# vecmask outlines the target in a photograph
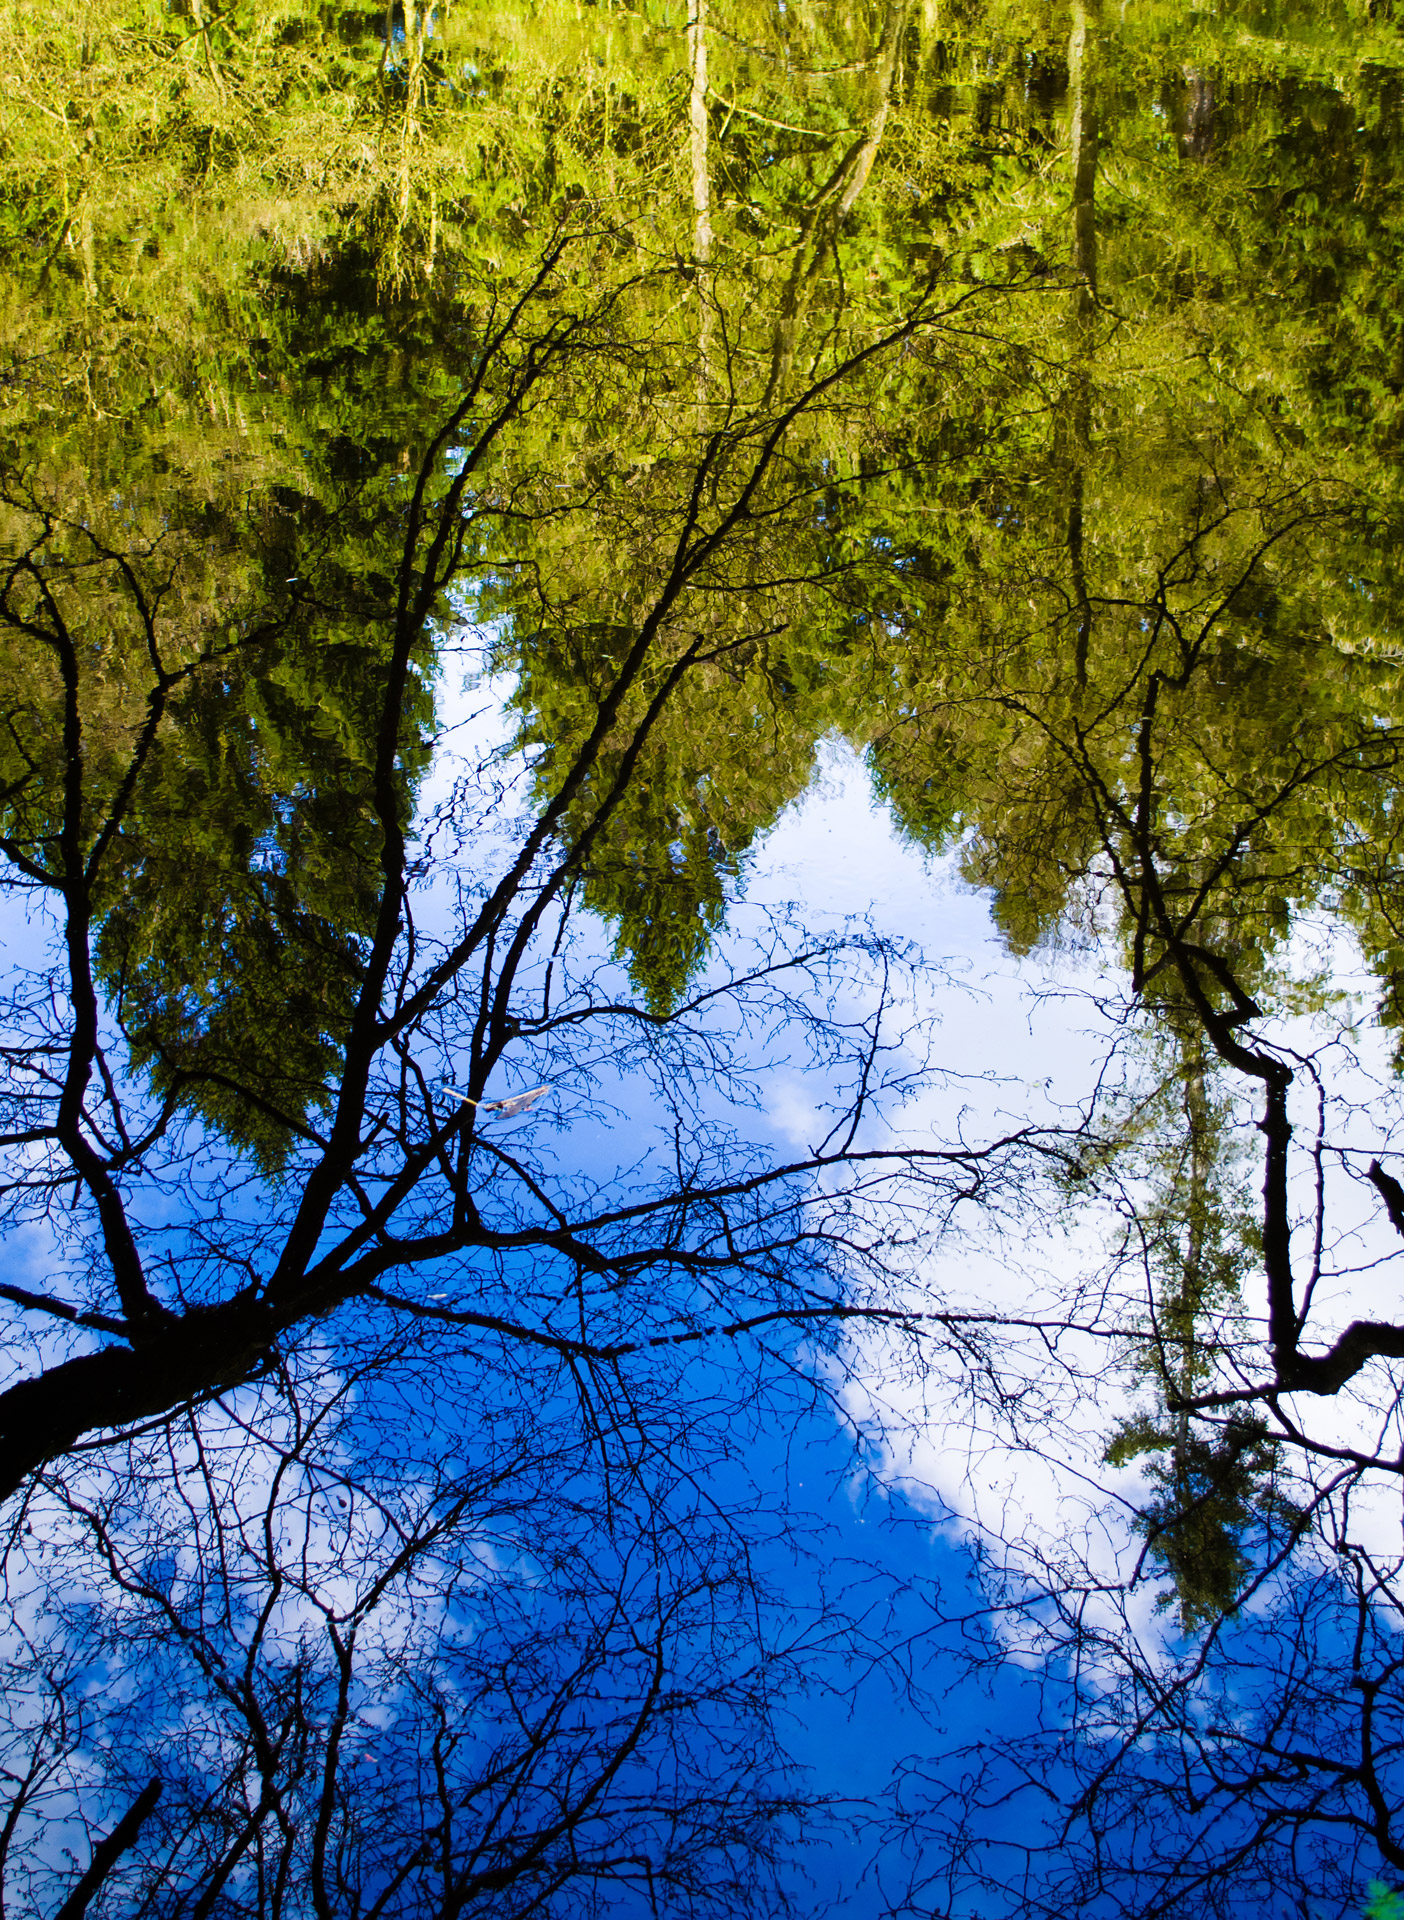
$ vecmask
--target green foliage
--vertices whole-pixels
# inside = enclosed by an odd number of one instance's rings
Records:
[[[7,709],[24,720],[1,741],[7,834],[57,876],[64,747],[57,624],[77,659],[76,710],[83,734],[86,807],[79,838],[87,854],[104,842],[92,885],[96,965],[127,1033],[133,1061],[169,1092],[272,1163],[310,1112],[327,1105],[377,897],[378,832],[368,789],[410,467],[442,409],[472,331],[422,305],[398,313],[377,296],[370,267],[345,254],[239,295],[257,343],[226,360],[218,405],[160,411],[127,404],[166,353],[166,342],[89,363],[92,414],[52,414],[27,472],[13,454],[3,500],[7,546],[30,559],[6,598],[11,645],[0,672]],[[432,735],[433,636],[425,634],[399,758],[407,811]],[[170,680],[154,735],[144,738],[161,672]],[[17,438],[26,424],[23,394],[5,424]]]
[[[1401,247],[1395,43],[1364,7],[1233,9],[1191,23],[1158,6],[1091,32],[1073,72],[1065,19],[1043,7],[767,9],[744,0],[711,14],[702,150],[689,118],[690,44],[679,10],[501,6],[347,14],[304,1],[206,11],[106,3],[6,18],[0,48],[17,84],[0,167],[0,214],[11,237],[0,324],[8,365],[0,427],[20,521],[36,500],[76,527],[120,493],[129,536],[181,543],[187,629],[237,631],[239,667],[227,684],[202,669],[173,705],[136,812],[153,827],[114,895],[101,959],[152,1070],[186,1072],[196,1034],[227,1067],[246,1007],[295,992],[306,1048],[285,1088],[260,1068],[260,1097],[302,1113],[329,1073],[373,886],[362,838],[367,733],[404,485],[488,323],[564,219],[576,237],[547,297],[557,316],[604,292],[611,323],[515,426],[492,481],[510,516],[469,543],[463,591],[497,628],[543,800],[606,699],[620,644],[667,574],[699,461],[722,434],[707,510],[715,512],[784,398],[877,340],[931,290],[950,318],[856,369],[793,423],[762,499],[654,647],[562,831],[580,837],[583,898],[612,922],[643,997],[662,1011],[702,966],[750,847],[807,782],[817,740],[836,731],[864,750],[902,828],[933,852],[955,845],[1016,950],[1112,911],[1136,949],[1135,895],[1119,885],[1142,769],[1128,749],[1152,678],[1160,685],[1150,753],[1160,861],[1251,992],[1268,995],[1293,918],[1323,900],[1349,918],[1381,975],[1386,1017],[1404,1026],[1391,763],[1397,684],[1397,284]],[[1069,217],[1073,93],[1093,108],[1095,164]],[[1096,301],[1066,291],[1088,268],[1073,229],[1087,216]],[[191,849],[180,824],[203,812],[224,848]],[[641,744],[633,735],[652,698],[685,666]],[[164,960],[136,931],[184,928]]]
[[[1136,1519],[1152,1558],[1170,1578],[1174,1592],[1161,1596],[1160,1607],[1175,1606],[1183,1632],[1191,1633],[1232,1612],[1251,1564],[1246,1537],[1274,1519],[1290,1526],[1297,1514],[1273,1486],[1280,1448],[1259,1422],[1229,1419],[1220,1430],[1206,1433],[1183,1422],[1165,1425],[1141,1417],[1124,1423],[1105,1451],[1106,1462],[1117,1467],[1147,1456],[1152,1493]]]
[[[1380,1882],[1372,1880],[1369,1886],[1369,1896],[1362,1912],[1362,1920],[1404,1920],[1404,1896]]]

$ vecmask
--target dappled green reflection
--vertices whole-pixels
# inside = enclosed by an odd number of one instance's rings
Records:
[[[443,403],[446,366],[470,349],[464,323],[424,305],[397,313],[379,302],[370,266],[352,252],[294,271],[267,259],[253,285],[234,284],[238,321],[225,335],[222,306],[179,344],[128,325],[94,348],[82,295],[60,286],[53,301],[54,350],[28,373],[8,413],[6,627],[5,833],[18,878],[86,869],[97,978],[118,1009],[135,1061],[172,1100],[190,1100],[226,1131],[272,1157],[311,1107],[325,1107],[379,881],[369,781],[411,469]],[[426,637],[404,725],[401,764],[408,810],[432,725],[432,642]],[[76,821],[65,784],[81,755],[85,797]],[[72,410],[71,386],[79,356],[88,406]]]

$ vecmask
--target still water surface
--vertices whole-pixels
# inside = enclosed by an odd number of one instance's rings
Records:
[[[6,1500],[0,1893],[14,1911],[70,1916],[869,1915],[1354,1916],[1404,1882],[1401,1181],[1401,112],[1404,54],[1389,4],[757,4],[330,7],[62,4],[3,24],[0,841],[4,880],[1,1492]]]

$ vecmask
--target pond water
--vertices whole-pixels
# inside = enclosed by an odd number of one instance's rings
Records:
[[[0,420],[3,1277],[0,1909],[54,1916],[735,1916],[1344,1916],[1404,1914],[1404,1246],[1401,449],[1404,51],[1389,0],[1284,5],[908,0],[322,7],[313,0],[67,0],[5,22]]]

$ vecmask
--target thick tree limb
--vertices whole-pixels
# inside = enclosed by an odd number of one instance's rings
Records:
[[[107,1837],[95,1846],[90,1864],[52,1920],[80,1920],[121,1856],[135,1844],[141,1828],[161,1797],[163,1782],[153,1777]]]

